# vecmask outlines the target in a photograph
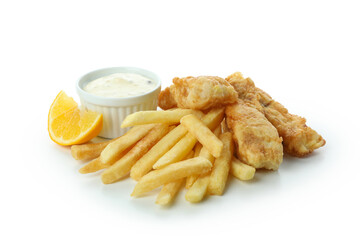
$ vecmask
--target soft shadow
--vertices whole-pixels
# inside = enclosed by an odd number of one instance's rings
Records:
[[[59,145],[54,143],[53,146],[58,150],[56,151],[60,151],[60,152],[68,155],[70,153],[71,147],[72,146],[65,146]]]

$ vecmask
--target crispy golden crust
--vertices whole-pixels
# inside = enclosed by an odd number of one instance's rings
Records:
[[[276,101],[265,98],[266,95],[259,94],[261,95],[260,102],[264,104],[264,111],[265,115],[270,122],[275,126],[279,133],[279,135],[283,137],[284,141],[284,149],[288,154],[299,157],[302,157],[325,145],[326,141],[317,132],[306,125],[306,119],[296,115],[290,114],[286,108],[282,105]]]
[[[168,109],[176,105],[181,108],[186,108],[202,110],[206,110],[211,108],[224,106],[224,105],[236,102],[237,98],[237,94],[234,88],[226,81],[220,77],[210,76],[201,76],[197,77],[174,78],[173,83],[170,87],[162,91],[159,96],[159,106],[163,109]]]
[[[254,82],[249,78],[244,79],[243,75],[239,72],[236,72],[225,79],[234,87],[238,94],[238,97],[244,101],[247,105],[255,108],[259,111],[263,113],[263,108],[259,101],[259,96],[257,93]]]
[[[267,120],[263,114],[254,108],[249,106],[244,101],[240,100],[238,103],[227,106],[225,112],[228,126],[233,133],[233,137],[236,144],[236,152],[239,158],[246,163],[256,168],[264,168],[274,170],[276,170],[282,162],[283,156],[283,151],[282,140],[274,126]]]
[[[284,151],[292,156],[302,157],[310,153],[314,150],[324,145],[325,145],[325,140],[315,131],[306,125],[306,119],[289,113],[285,107],[271,98],[268,94],[260,89],[255,87],[254,83],[249,78],[245,79],[242,77],[241,73],[234,73],[225,79],[231,83],[237,91],[240,99],[243,99],[248,105],[259,109],[259,105],[262,109],[260,111],[264,113],[266,117],[277,130],[279,134],[283,139]]]
[[[159,107],[165,110],[170,109],[178,106],[177,105],[176,100],[172,97],[169,86],[162,91],[160,93],[158,97],[158,103]]]

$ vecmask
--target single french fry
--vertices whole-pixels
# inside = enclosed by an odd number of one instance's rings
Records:
[[[190,151],[190,153],[188,153],[188,154],[185,158],[184,160],[190,159],[195,157],[194,151]]]
[[[153,123],[165,123],[169,125],[179,123],[182,117],[192,113],[196,112],[195,110],[187,109],[182,109],[178,108],[180,109],[161,111],[142,111],[136,112],[127,116],[124,120],[121,125],[122,128],[127,127],[138,125],[148,124]]]
[[[220,124],[224,117],[224,108],[213,108],[215,109],[211,109],[201,120],[210,130],[213,130]]]
[[[219,138],[222,132],[222,127],[220,123],[215,129],[213,132],[216,137]]]
[[[199,156],[200,152],[202,148],[202,147],[201,143],[197,142],[194,148],[194,157],[195,157]]]
[[[85,174],[96,172],[98,171],[109,167],[116,162],[116,160],[105,164],[101,162],[99,157],[91,161],[84,166],[80,169],[79,170],[80,173]],[[134,145],[133,145],[121,153],[121,157],[120,158],[126,154]]]
[[[155,169],[159,169],[171,164],[182,160],[192,149],[196,143],[198,141],[189,133],[188,133],[176,144],[166,153],[153,165],[154,170]]]
[[[143,156],[139,159],[131,169],[130,173],[130,177],[137,181],[151,170],[156,161],[174,146],[187,132],[186,128],[181,125],[179,125],[165,136],[155,145]]]
[[[211,173],[208,188],[208,193],[214,195],[222,195],[223,192],[227,181],[230,168],[231,164],[231,160],[233,155],[234,150],[234,146],[232,138],[232,134],[230,132],[226,132],[226,133],[221,134],[220,138],[224,145],[223,149],[221,153],[220,157],[216,158]]]
[[[129,152],[116,162],[110,167],[103,172],[101,177],[104,184],[112,183],[118,180],[128,174],[131,168],[140,157],[142,156],[160,140],[164,135],[168,133],[169,129],[169,126],[164,124],[159,124],[152,129],[145,137],[138,142],[136,144]]]
[[[197,175],[193,175],[186,178],[185,188],[188,189],[192,186],[199,176]]]
[[[207,159],[212,163],[213,163],[215,159],[214,157],[209,151],[206,147],[203,147],[200,152],[199,156],[203,157]]]
[[[103,142],[97,143],[87,143],[79,145],[72,145],[71,148],[71,154],[75,160],[91,160],[99,157],[101,153],[108,144],[116,140],[117,138]]]
[[[182,125],[186,127],[189,132],[205,147],[206,147],[211,154],[216,157],[219,157],[222,149],[223,148],[223,144],[207,126],[199,119],[195,116],[191,114],[183,117],[180,121]]]
[[[185,188],[188,189],[189,189],[196,180],[198,176],[199,175],[193,175],[186,178]],[[200,153],[200,152],[203,147],[201,144],[202,143],[197,142],[194,148],[194,157],[198,157]]]
[[[192,203],[196,203],[201,201],[205,196],[206,195],[209,182],[210,175],[208,174],[204,174],[199,177],[189,189],[186,193],[185,195],[185,199],[190,202]]]
[[[250,180],[254,177],[256,170],[255,168],[244,163],[235,157],[232,158],[230,173],[231,172],[232,175],[240,180]]]
[[[209,153],[207,149],[202,147],[202,145],[198,142],[195,147],[195,148],[199,146],[200,147],[199,152],[199,154],[194,156],[199,156],[199,155],[209,160],[213,163],[214,161],[214,157]],[[198,178],[200,176],[196,175],[191,175],[193,176],[189,176],[186,180],[185,188],[188,189],[193,185]],[[219,137],[221,133],[221,127],[220,125],[213,131],[216,136]],[[195,150],[195,154],[196,154],[196,150]]]
[[[153,165],[153,169],[159,169],[164,167],[168,165],[182,160],[191,150],[194,146],[198,140],[190,133],[188,133],[176,144],[165,154]],[[216,108],[218,109],[213,109],[208,112],[202,119],[205,125],[211,129],[215,129],[219,125],[223,118],[224,114],[224,108]]]
[[[167,205],[171,203],[173,201],[184,182],[184,178],[181,179],[173,182],[172,182],[165,184],[158,195],[156,200],[156,204],[163,205]]]
[[[100,161],[105,164],[113,161],[118,160],[121,155],[122,152],[130,146],[137,142],[145,136],[156,124],[150,124],[146,125],[136,126],[131,129],[125,134],[107,145],[100,155]]]
[[[167,166],[162,169],[156,170],[150,172],[139,180],[134,189],[131,195],[136,197],[144,193],[152,190],[160,186],[186,177],[192,175],[197,174],[201,174],[210,170],[212,166],[211,162],[204,158],[200,157],[194,158],[175,163]]]
[[[86,165],[79,169],[79,172],[83,174],[92,173],[106,168],[112,165],[108,164],[103,164],[100,160],[100,158],[96,158],[88,163]]]

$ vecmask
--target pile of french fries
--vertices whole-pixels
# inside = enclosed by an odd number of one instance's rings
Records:
[[[102,183],[107,184],[114,183],[128,176],[137,181],[131,196],[138,197],[158,187],[162,187],[155,202],[160,205],[167,205],[172,202],[184,184],[187,191],[185,196],[186,200],[192,203],[200,202],[208,195],[222,195],[226,185],[229,173],[241,180],[249,180],[254,177],[255,169],[237,159],[234,155],[234,144],[231,132],[226,127],[223,108],[216,108],[204,113],[200,111],[185,109],[175,109],[163,111],[147,111],[137,112],[128,116],[122,123],[122,127],[132,127],[126,134],[120,137],[106,142],[77,145],[72,146],[71,151],[73,157],[78,160],[91,160],[78,171],[84,174],[104,170],[101,175]]]

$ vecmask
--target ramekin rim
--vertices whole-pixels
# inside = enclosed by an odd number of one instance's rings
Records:
[[[146,69],[136,67],[124,66],[119,67],[110,67],[97,69],[89,72],[83,75],[77,80],[76,84],[76,88],[79,96],[85,98],[85,100],[90,102],[94,104],[97,104],[105,106],[117,106],[132,105],[124,102],[133,102],[131,101],[138,102],[142,100],[140,99],[144,99],[153,94],[161,89],[161,81],[158,75],[153,72]],[[122,69],[125,71],[123,72],[134,73],[130,70],[135,70],[140,72],[144,72],[154,76],[152,79],[158,82],[157,83],[156,86],[150,91],[143,94],[134,96],[117,98],[99,96],[86,92],[80,85],[83,79],[87,76],[95,73],[101,71],[111,70],[112,69]]]

